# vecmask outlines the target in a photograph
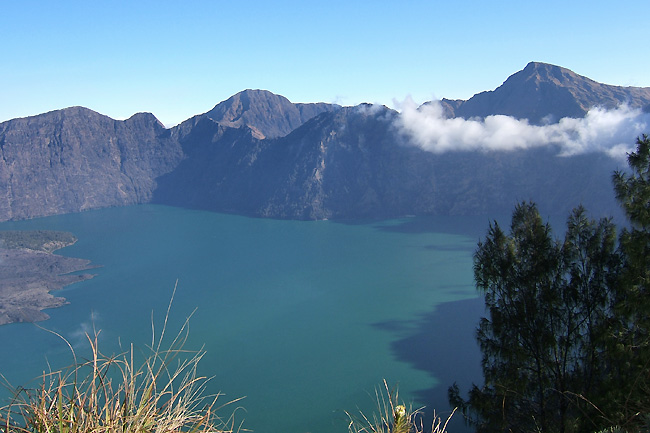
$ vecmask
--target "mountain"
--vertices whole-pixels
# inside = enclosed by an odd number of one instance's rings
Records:
[[[284,97],[265,90],[252,90],[248,89],[241,92],[220,103],[203,115],[225,126],[235,127],[248,126],[255,132],[257,138],[274,138],[285,136],[308,120],[324,111],[334,111],[341,107],[334,104],[319,103],[303,104],[294,104]]]
[[[149,202],[156,187],[155,178],[174,169],[182,157],[180,146],[170,139],[171,133],[150,113],[139,113],[124,121],[117,121],[82,107],[73,107],[26,118],[14,119],[0,124],[0,220],[21,219],[107,207]]]
[[[512,116],[519,119],[527,119],[532,123],[539,124],[548,121],[553,122],[565,117],[580,118],[585,116],[590,108],[597,106],[610,109],[625,103],[632,108],[644,108],[650,104],[650,88],[626,87],[613,86],[599,83],[561,67],[543,63],[531,62],[521,71],[514,74],[495,90],[478,93],[467,101],[442,99],[442,103],[450,117],[461,117],[465,118],[482,117],[498,114]]]
[[[356,107],[349,107],[319,116],[280,140],[271,150],[278,149],[267,159],[275,162],[277,172],[266,182],[273,182],[270,196],[260,211],[261,216],[304,219],[375,218],[399,215],[432,214],[435,209],[432,174],[427,163],[433,160],[431,155],[405,143],[404,139],[396,132],[393,123],[398,113],[385,107],[362,104]]]
[[[566,214],[574,205],[583,204],[597,215],[608,215],[617,209],[610,182],[611,173],[622,164],[600,153],[559,157],[555,148],[510,151],[429,153],[414,145],[396,124],[401,114],[385,107],[365,104],[346,108],[331,104],[297,104],[265,90],[246,90],[168,130],[150,113],[140,113],[120,122],[80,106],[0,123],[0,220],[20,219],[137,203],[157,203],[272,218],[317,219],[383,218],[416,215],[508,214],[517,201],[534,199],[547,214]],[[583,116],[593,105],[612,107],[623,101],[637,108],[650,105],[650,89],[616,87],[600,84],[560,67],[532,62],[493,91],[480,93],[466,101],[441,101],[449,116],[470,117],[505,114],[539,123],[567,116]]]
[[[611,172],[617,168],[617,162],[602,154],[577,155],[569,158],[559,157],[553,147],[505,152],[450,152],[436,155],[411,145],[393,125],[398,113],[385,107],[362,105],[320,114],[286,136],[273,140],[259,140],[250,128],[229,128],[204,117],[180,126],[190,133],[179,135],[186,157],[175,170],[160,177],[153,199],[156,203],[262,217],[311,220],[318,219],[380,218],[410,215],[478,215],[488,213],[507,214],[519,200],[536,200],[541,208],[564,215],[581,202],[597,215],[609,215],[616,206],[610,182]]]
[[[260,123],[253,123],[250,119],[244,127],[232,128],[228,122],[219,122],[210,115],[198,116],[179,125],[172,133],[180,141],[186,157],[174,171],[158,179],[159,185],[154,196],[154,202],[226,212],[233,212],[265,217],[301,219],[318,219],[390,216],[433,212],[431,181],[425,161],[433,159],[431,155],[413,146],[395,145],[403,141],[392,125],[396,112],[383,107],[361,106],[322,110],[320,106],[315,106],[321,113],[285,136],[274,139],[260,139],[258,132]],[[265,91],[264,107],[270,99],[280,101],[279,113],[286,107],[284,98],[269,98]],[[311,105],[303,104],[303,110]]]
[[[225,128],[218,123],[200,119],[190,134],[181,139],[188,158],[181,162],[176,170],[160,178],[154,202],[274,218],[313,219],[373,217],[428,213],[434,212],[431,174],[426,161],[432,161],[434,156],[413,146],[399,145],[403,140],[391,124],[397,113],[384,107],[373,107],[361,105],[323,113],[309,121],[286,136],[273,140],[258,140],[252,130]]]
[[[257,130],[247,126],[236,128],[225,126],[206,116],[197,116],[172,129],[172,137],[177,140],[183,150],[184,158],[173,171],[157,179],[158,187],[153,196],[153,202],[172,205],[239,213],[248,213],[253,214],[254,200],[258,193],[260,177],[266,175],[260,171],[258,156],[275,141],[258,138]]]

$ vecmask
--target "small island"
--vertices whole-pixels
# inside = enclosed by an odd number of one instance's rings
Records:
[[[82,281],[95,277],[91,274],[70,274],[74,272],[95,268],[89,260],[61,256],[52,253],[57,250],[75,243],[77,239],[72,233],[56,231],[38,230],[34,231],[0,231],[0,325],[17,322],[33,322],[45,320],[50,317],[41,310],[59,307],[67,303],[66,298],[53,296],[50,292],[76,282]]]

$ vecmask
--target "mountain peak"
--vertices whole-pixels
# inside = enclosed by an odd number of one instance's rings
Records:
[[[256,89],[247,89],[232,96],[228,99],[218,104],[204,115],[223,125],[237,128],[246,126],[259,133],[262,138],[274,138],[285,136],[311,118],[324,111],[332,111],[340,107],[336,105],[320,103],[316,104],[294,104],[285,97],[266,90]]]
[[[525,67],[521,72],[540,71],[557,71],[557,70],[570,72],[570,73],[574,74],[573,72],[566,68],[548,63],[543,62],[531,61]]]
[[[570,85],[578,81],[587,81],[591,83],[597,84],[596,82],[586,77],[581,76],[566,68],[546,63],[536,62],[530,62],[524,69],[514,74],[507,79],[523,79],[523,81],[534,81],[535,83],[548,82],[554,83],[555,85],[562,86]]]
[[[154,126],[158,128],[166,129],[164,125],[150,112],[140,112],[133,115],[129,118],[125,120],[125,123],[130,124],[136,124],[146,126]]]
[[[585,116],[590,109],[597,106],[612,109],[625,103],[633,108],[642,108],[650,102],[650,88],[621,87],[602,84],[562,67],[540,62],[529,62],[524,69],[510,76],[503,84],[493,91],[482,92],[465,101],[458,103],[452,107],[453,115],[466,118],[487,116],[497,114],[512,116],[521,119],[527,119],[532,123],[538,124],[550,120],[556,121],[565,117],[580,118]]]

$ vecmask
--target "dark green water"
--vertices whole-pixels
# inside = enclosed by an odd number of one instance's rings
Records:
[[[0,229],[46,229],[72,231],[79,239],[78,243],[57,253],[87,259],[100,266],[94,279],[66,287],[60,292],[71,304],[48,312],[52,319],[40,324],[65,336],[83,354],[85,332],[100,328],[103,351],[117,351],[117,339],[143,346],[151,341],[151,313],[160,327],[176,281],[178,285],[168,332],[176,331],[185,318],[194,311],[187,348],[207,350],[200,366],[202,373],[212,377],[209,391],[226,393],[224,400],[245,396],[239,418],[245,418],[244,426],[258,432],[347,432],[346,411],[372,411],[374,390],[384,378],[391,384],[399,383],[400,395],[416,407],[427,405],[426,411],[447,415],[446,388],[456,380],[463,386],[480,379],[479,355],[472,332],[483,309],[473,286],[471,257],[478,238],[485,233],[488,218],[411,219],[349,224],[328,221],[308,222],[266,220],[150,205],[111,209],[0,224]],[[0,354],[0,371],[13,385],[24,384],[47,369],[47,361],[56,369],[72,362],[68,348],[60,339],[30,324],[14,324],[0,327],[3,350]]]

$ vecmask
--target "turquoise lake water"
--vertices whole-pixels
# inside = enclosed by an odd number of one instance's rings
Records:
[[[100,268],[91,270],[96,278],[69,286],[54,294],[65,297],[71,304],[47,311],[51,319],[39,324],[66,337],[82,356],[87,347],[83,334],[100,328],[103,352],[118,351],[118,341],[143,347],[151,341],[151,316],[160,328],[174,287],[178,280],[168,331],[172,335],[193,311],[187,348],[206,350],[199,372],[211,377],[209,392],[225,392],[224,400],[245,396],[237,419],[244,419],[244,427],[262,433],[347,432],[346,412],[372,412],[374,391],[385,378],[390,385],[399,384],[400,396],[415,407],[426,406],[425,412],[447,415],[446,388],[456,380],[465,390],[472,381],[480,381],[480,355],[472,334],[483,310],[473,285],[472,255],[479,237],[485,234],[489,218],[419,218],[361,223],[276,221],[151,205],[109,209],[0,224],[0,229],[45,229],[71,231],[80,239],[75,245],[59,250],[58,254],[89,259]],[[59,338],[30,324],[13,324],[0,327],[3,350],[0,354],[0,371],[13,385],[26,384],[51,366],[56,369],[73,362],[68,348]],[[463,429],[459,417],[455,417],[458,432]]]

